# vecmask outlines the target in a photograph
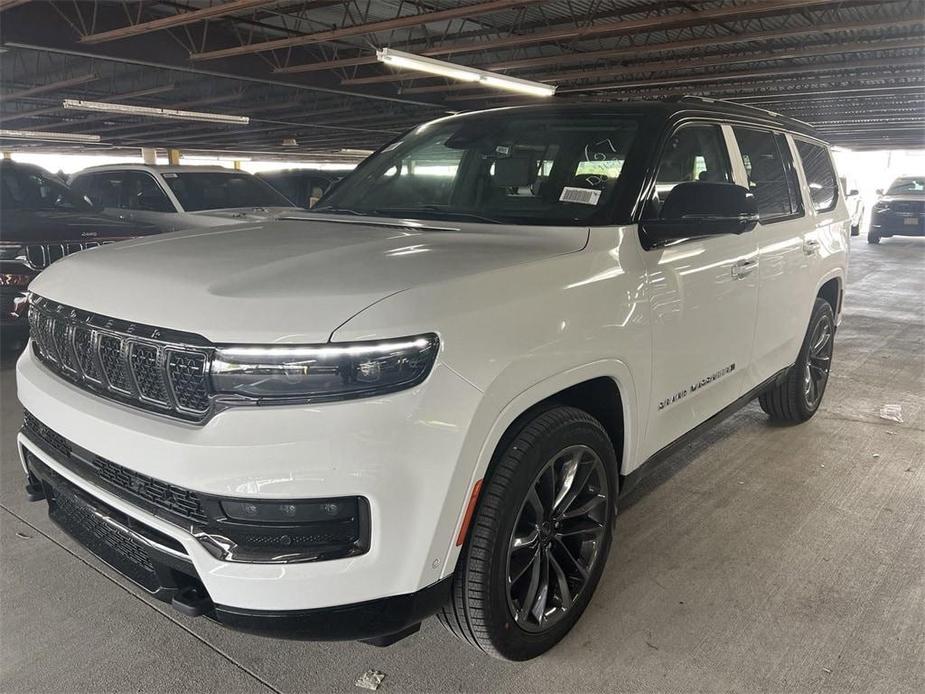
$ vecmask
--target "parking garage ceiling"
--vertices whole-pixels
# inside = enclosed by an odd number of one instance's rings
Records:
[[[780,112],[811,123],[832,143],[856,149],[922,147],[925,122],[925,5],[919,0],[706,0],[555,0],[394,0],[208,0],[111,2],[0,0],[2,106],[0,129],[97,134],[110,150],[153,146],[198,151],[320,156],[331,161],[352,158],[389,140],[417,122],[457,111],[536,102],[533,98],[415,72],[392,70],[377,62],[375,49],[386,47],[557,85],[556,101],[615,101],[694,94],[732,100]],[[64,110],[64,98],[248,116],[249,124],[194,123],[119,114]],[[55,149],[90,147],[19,141],[16,148]]]

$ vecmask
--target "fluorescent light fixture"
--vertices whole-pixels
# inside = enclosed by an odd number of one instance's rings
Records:
[[[366,149],[340,148],[340,153],[349,155],[364,156],[368,156],[374,153],[374,150]]]
[[[212,156],[205,154],[189,154],[181,153],[181,159],[189,161],[215,161],[232,162],[236,161],[243,162],[253,161],[251,157],[240,157],[232,155]]]
[[[22,130],[0,129],[0,139],[38,140],[43,141],[82,143],[98,143],[101,139],[99,135],[94,135],[41,131],[30,131]]]
[[[382,63],[400,68],[433,74],[463,81],[477,83],[489,87],[537,96],[547,97],[555,94],[557,86],[517,78],[501,74],[424,57],[387,48],[377,50],[377,58]]]
[[[62,104],[65,109],[143,116],[191,121],[200,121],[216,123],[237,124],[249,124],[249,117],[161,108],[148,107],[111,103],[69,99],[65,99]]]

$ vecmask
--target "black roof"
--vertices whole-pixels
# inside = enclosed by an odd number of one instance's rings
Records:
[[[612,102],[602,103],[566,103],[552,101],[548,103],[506,107],[464,113],[449,117],[473,117],[493,113],[527,112],[572,113],[592,112],[599,113],[645,113],[665,120],[681,115],[708,115],[729,117],[741,121],[770,126],[816,139],[822,141],[826,140],[808,123],[767,110],[727,101],[694,96],[684,96],[665,100]]]

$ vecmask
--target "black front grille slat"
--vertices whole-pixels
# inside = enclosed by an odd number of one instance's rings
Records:
[[[56,493],[50,513],[53,519],[65,530],[100,558],[151,592],[156,591],[160,585],[154,566],[146,549],[129,535],[113,527],[104,520],[95,515],[89,506],[64,493]]]
[[[205,523],[208,519],[197,493],[193,491],[161,481],[131,470],[100,456],[96,456],[83,452],[73,459],[83,465],[83,470],[90,470],[96,478],[105,482],[133,497],[139,498],[191,521]],[[74,454],[73,445],[65,438],[51,429],[26,410],[24,417],[24,429],[55,450],[66,459],[71,459]]]
[[[154,346],[132,343],[130,349],[130,363],[135,382],[142,396],[167,405],[168,399],[163,378],[163,370],[160,363],[159,350]]]
[[[101,380],[100,371],[95,355],[95,348],[92,331],[84,327],[76,327],[74,333],[74,350],[79,370],[83,373],[86,378],[99,382]]]
[[[54,449],[66,457],[70,456],[72,452],[71,444],[62,436],[52,430],[33,416],[30,412],[26,411],[24,415],[24,426],[29,430],[33,432]]]
[[[47,267],[48,263],[48,255],[45,246],[34,244],[26,247],[26,258],[29,265],[36,269],[43,269]]]
[[[207,518],[195,492],[171,485],[127,469],[97,455],[92,463],[99,477],[120,488],[153,504],[198,522],[206,522]]]
[[[51,333],[58,356],[60,365],[64,368],[76,372],[76,362],[71,348],[69,342],[69,325],[67,321],[61,318],[57,318],[53,320]]]
[[[199,336],[133,324],[88,313],[34,296],[28,313],[34,353],[49,368],[86,389],[124,403],[190,421],[203,421],[211,410],[212,396],[208,373],[212,347]]]
[[[31,244],[26,247],[25,254],[25,259],[29,266],[37,270],[42,270],[46,268],[52,263],[66,256],[91,248],[97,247],[106,242],[88,241],[79,241],[55,244]]]
[[[205,411],[209,406],[206,368],[207,364],[204,355],[187,352],[179,352],[171,350],[168,354],[167,363],[167,371],[176,401],[180,407],[196,412]]]
[[[53,338],[54,320],[51,316],[43,315],[38,319],[38,330],[40,334],[39,342],[43,347],[45,353],[50,360],[58,362],[58,352]]]
[[[111,388],[126,393],[130,392],[125,358],[123,352],[124,340],[110,335],[101,335],[99,347],[101,363],[108,382]]]

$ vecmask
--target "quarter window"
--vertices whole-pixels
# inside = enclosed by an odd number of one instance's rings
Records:
[[[748,180],[749,188],[756,198],[760,220],[767,221],[796,215],[802,212],[798,194],[799,190],[788,147],[784,137],[771,132],[749,128],[733,127]]]
[[[799,154],[809,189],[814,209],[818,212],[829,211],[835,207],[837,200],[837,179],[827,150],[823,147],[803,141],[796,140],[797,150]]]

